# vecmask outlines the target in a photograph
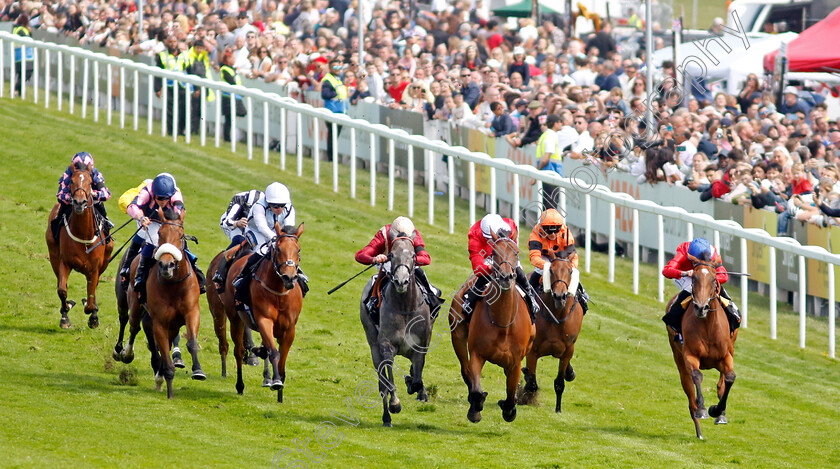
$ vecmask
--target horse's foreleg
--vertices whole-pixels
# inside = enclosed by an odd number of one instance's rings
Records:
[[[475,424],[481,420],[481,413],[487,393],[482,391],[481,386],[481,371],[486,360],[477,353],[471,353],[469,367],[467,377],[470,384],[469,388],[468,401],[470,404],[470,408],[468,412],[468,419]]]
[[[99,326],[98,307],[96,300],[96,291],[99,281],[99,273],[96,271],[86,273],[87,283],[87,296],[86,298],[84,312],[89,315],[88,325],[93,330]]]
[[[572,357],[572,352],[569,350],[559,359],[558,373],[554,383],[554,388],[556,395],[556,400],[555,413],[561,413],[561,406],[562,398],[565,388],[565,377],[568,366]]]
[[[167,389],[167,398],[173,399],[173,382],[175,369],[170,354],[170,342],[175,335],[177,335],[177,331],[171,334],[167,325],[160,324],[159,322],[153,322],[152,328],[153,330],[153,336],[159,352],[161,361],[160,368],[156,377],[156,384],[159,384],[161,376],[166,381]]]
[[[718,383],[718,394],[720,399],[718,404],[710,407],[708,412],[711,416],[716,417],[715,424],[724,424],[728,423],[725,414],[728,396],[736,377],[734,370],[734,361],[731,354],[726,357],[725,362],[721,370],[721,382]],[[721,390],[721,383],[723,386]]]
[[[532,347],[526,357],[526,367],[522,369],[522,371],[525,383],[524,390],[527,393],[534,393],[539,389],[536,378],[537,365],[539,357]]]
[[[139,304],[136,299],[129,300],[130,310],[127,320],[129,325],[129,336],[128,345],[120,353],[121,361],[125,363],[131,363],[134,358],[134,345],[136,337],[140,330],[141,326],[141,320],[145,322],[147,316],[149,322],[151,319],[145,311],[145,309]],[[147,338],[152,337],[150,328],[146,328],[146,334]],[[156,348],[152,355],[157,353]]]
[[[389,394],[388,408],[389,412],[395,414],[401,412],[401,403],[396,393],[396,389],[393,370],[394,366],[395,351],[393,345],[385,339],[379,343],[379,348],[381,359],[380,367],[378,370],[381,382],[383,377]],[[405,372],[401,373],[405,376]]]
[[[698,438],[702,439],[702,434],[700,428],[700,419],[707,418],[707,412],[705,408],[704,399],[702,393],[702,385],[703,375],[699,368],[699,360],[693,356],[685,356],[685,368],[690,377],[691,383],[694,387],[690,386],[692,393],[688,394],[689,400],[689,406],[692,418],[695,424],[696,434]]]
[[[205,380],[206,376],[201,368],[198,356],[198,350],[197,335],[199,327],[199,321],[200,313],[197,306],[196,306],[195,310],[188,314],[185,319],[187,336],[187,348],[191,356],[192,362],[192,371],[191,378],[195,380]]]
[[[144,314],[142,320],[142,327],[147,340],[147,347],[150,352],[150,363],[156,378],[160,375],[160,369],[161,361],[154,335],[153,322],[151,318],[148,314]],[[132,340],[130,343],[130,348],[133,343]],[[159,386],[157,390],[160,390]]]
[[[278,365],[279,369],[279,379],[285,384],[286,377],[285,368],[288,355],[291,346],[294,340],[295,332],[294,326],[291,328],[285,331],[285,333],[278,337],[279,343],[279,348],[280,356]],[[284,386],[278,389],[278,402],[283,403],[283,392]]]
[[[237,318],[231,320],[230,327],[231,338],[234,344],[234,353],[237,369],[237,381],[235,387],[238,394],[243,394],[244,390],[244,383],[242,375],[242,370],[243,358],[245,354],[245,348],[243,338],[243,334],[244,326],[242,321]]]
[[[68,329],[71,325],[68,315],[67,315],[70,309],[76,303],[67,301],[67,283],[70,271],[69,265],[60,260],[58,261],[57,278],[57,293],[61,302],[60,312],[61,314],[60,327],[63,329]]]
[[[469,326],[466,322],[456,322],[461,320],[450,312],[449,318],[451,327],[451,336],[453,348],[461,366],[461,372],[462,378],[469,389],[471,385],[469,378],[469,357],[467,341]]]
[[[112,357],[117,361],[122,361],[121,353],[123,350],[123,344],[126,325],[128,324],[129,318],[129,312],[126,304],[121,301],[118,296],[118,314],[120,326],[118,340],[115,345]]]
[[[426,354],[420,351],[413,351],[411,359],[412,363],[411,368],[411,379],[408,385],[407,393],[411,395],[411,394],[417,393],[417,400],[423,402],[428,402],[428,396],[422,379],[422,375],[425,363]]]
[[[515,419],[517,414],[516,405],[516,394],[521,374],[519,363],[521,363],[521,358],[518,363],[513,363],[509,368],[505,370],[506,376],[506,400],[498,400],[498,404],[502,411],[502,416],[506,422],[511,422]]]
[[[285,385],[279,376],[279,366],[280,354],[277,348],[273,335],[274,324],[270,319],[262,318],[258,322],[259,331],[262,338],[263,345],[268,348],[268,360],[270,361],[273,373],[271,381],[270,388],[275,391],[280,389]]]

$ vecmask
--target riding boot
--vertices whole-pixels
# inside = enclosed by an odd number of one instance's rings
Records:
[[[586,292],[582,284],[579,282],[578,287],[576,294],[576,298],[581,306],[583,311],[584,316],[588,310],[588,304],[589,296]]]
[[[58,245],[60,238],[60,230],[64,223],[64,219],[68,216],[71,211],[71,205],[60,202],[58,211],[55,218],[51,221],[51,225],[50,225],[53,236]]]
[[[691,296],[691,292],[686,290],[682,290],[672,304],[671,308],[669,310],[662,318],[663,322],[675,332],[679,341],[682,342],[681,329],[681,321],[685,310],[682,305],[682,302],[687,298]]]
[[[141,304],[146,304],[146,281],[148,273],[155,261],[153,257],[141,257],[136,273],[135,272],[134,290],[138,297]]]
[[[184,250],[185,254],[186,254],[199,283],[200,289],[200,294],[206,293],[206,278],[202,270],[198,267],[197,262],[197,257],[187,248],[185,242]]]
[[[297,279],[301,289],[302,297],[305,297],[309,290],[308,283],[309,280],[307,275],[303,272],[298,265],[297,271],[297,275],[298,275]]]
[[[216,290],[220,294],[224,292],[228,268],[228,262],[226,256],[227,255],[223,255],[219,263],[216,268],[216,270],[212,279],[215,285]]]
[[[258,262],[264,257],[255,251],[248,259],[245,265],[240,273],[232,283],[235,288],[235,293],[234,297],[236,309],[248,312],[250,313],[250,288],[249,288],[254,269]]]
[[[721,287],[721,296],[728,300],[729,304],[724,309],[727,314],[727,318],[729,323],[730,329],[730,334],[740,327],[741,318],[739,310],[737,306],[723,287]]]
[[[541,275],[549,275],[545,271],[541,274],[533,271],[528,278],[530,287],[531,286],[538,294],[541,290]]]
[[[105,204],[102,202],[98,202],[94,204],[94,207],[101,218],[102,224],[103,238],[107,238],[110,234],[110,231],[115,225],[108,219]]]
[[[476,281],[473,285],[465,291],[462,306],[462,311],[466,319],[468,322],[478,301],[484,296],[486,288],[490,281],[489,277],[483,276],[477,276]]]
[[[125,258],[124,263],[118,274],[119,274],[122,284],[123,291],[127,289],[130,273],[131,264],[134,258],[139,253],[142,246],[142,238],[139,243],[135,238],[130,245]]]
[[[430,308],[433,312],[437,308],[444,303],[440,290],[431,285],[424,271],[419,266],[415,266],[415,277],[418,283],[425,294],[427,303],[429,304]]]
[[[516,284],[526,293],[525,298],[532,324],[535,322],[536,313],[539,311],[539,304],[537,299],[535,290],[532,287],[526,275],[521,267],[516,267]]]

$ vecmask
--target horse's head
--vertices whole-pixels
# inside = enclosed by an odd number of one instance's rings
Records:
[[[509,237],[501,237],[497,234],[493,232],[491,246],[493,250],[492,258],[495,280],[502,291],[509,291],[513,286],[516,276],[516,271],[519,261],[519,252],[515,242]]]
[[[721,264],[718,262],[709,262],[696,260],[694,266],[692,278],[692,294],[695,312],[696,316],[701,319],[706,318],[710,310],[710,301],[719,295],[719,285],[716,275],[716,268]]]
[[[559,256],[549,250],[544,250],[543,252],[549,260],[548,268],[544,270],[543,275],[544,289],[550,290],[556,308],[561,309],[565,308],[567,299],[574,294],[577,289],[574,273],[574,265],[563,255],[566,251],[562,251]]]
[[[155,258],[158,262],[158,271],[160,276],[165,279],[170,280],[174,278],[178,269],[178,266],[184,258],[183,246],[184,242],[184,233],[183,224],[184,216],[183,212],[179,213],[173,209],[168,207],[158,209],[158,214],[161,220],[161,226],[159,230],[159,242],[158,247],[155,253]]]
[[[401,232],[398,237],[393,240],[389,257],[391,265],[390,276],[398,293],[403,294],[407,292],[414,278],[415,258],[414,241],[407,235]]]
[[[93,179],[90,167],[80,162],[75,162],[72,168],[70,187],[72,206],[76,214],[80,214],[93,205],[92,190],[92,185]]]
[[[292,226],[281,227],[278,221],[274,227],[277,235],[271,244],[271,257],[274,270],[276,274],[283,282],[286,289],[290,290],[295,287],[295,282],[298,277],[298,268],[300,261],[300,249],[299,238],[304,230],[304,224],[302,223],[296,228]]]

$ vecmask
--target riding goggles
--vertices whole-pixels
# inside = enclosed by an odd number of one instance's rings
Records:
[[[269,203],[268,206],[272,209],[281,209],[285,208],[286,204],[278,203]]]
[[[542,227],[544,231],[548,234],[556,234],[560,232],[561,230],[561,226],[557,225],[552,225],[548,226],[544,226]]]

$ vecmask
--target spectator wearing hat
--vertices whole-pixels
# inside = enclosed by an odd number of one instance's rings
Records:
[[[521,76],[523,86],[528,86],[531,78],[530,65],[525,62],[525,49],[522,47],[515,47],[513,53],[513,62],[508,67],[507,75],[510,79],[513,74],[518,72]]]
[[[521,139],[514,139],[512,143],[514,143],[519,146],[523,146],[537,142],[543,132],[542,126],[546,123],[547,114],[542,103],[537,100],[529,102],[528,109],[528,115],[526,131],[525,132]]]
[[[799,98],[797,87],[791,86],[787,86],[784,90],[784,96],[782,101],[778,107],[778,112],[785,114],[794,114],[798,112],[803,112],[807,117],[811,107],[803,100]]]
[[[259,31],[255,26],[251,24],[250,19],[246,11],[241,11],[237,16],[236,24],[237,26],[233,33],[236,38],[245,37],[248,33],[252,33],[257,34]]]

